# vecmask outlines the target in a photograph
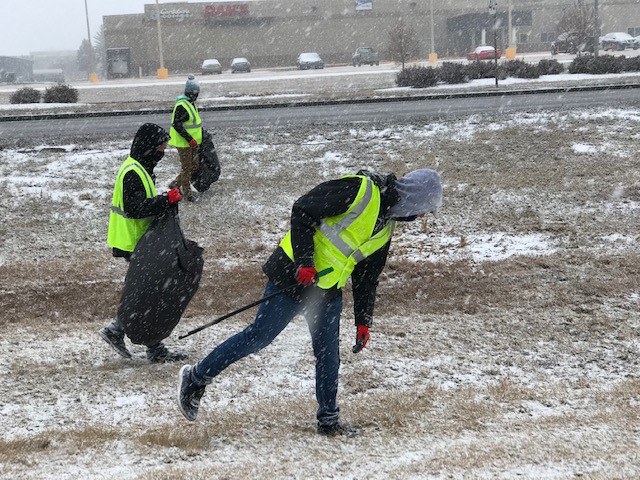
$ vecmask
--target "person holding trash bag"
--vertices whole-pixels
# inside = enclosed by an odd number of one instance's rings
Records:
[[[193,202],[196,198],[191,191],[192,174],[199,168],[198,147],[202,142],[202,124],[198,109],[195,104],[200,91],[200,86],[193,75],[189,75],[185,85],[184,94],[176,98],[171,121],[169,144],[177,148],[181,166],[181,172],[171,184],[172,187],[180,187],[186,200]]]
[[[161,195],[156,194],[154,168],[164,155],[169,136],[163,128],[155,124],[146,123],[139,128],[133,140],[129,156],[120,166],[115,183],[109,221],[107,244],[113,249],[113,256],[122,257],[130,263],[132,253],[140,239],[147,230],[155,217],[174,207],[182,198],[180,191],[176,187]],[[111,346],[115,352],[125,358],[133,357],[125,344],[125,329],[122,321],[117,315],[110,323],[99,331],[101,338]],[[160,341],[147,347],[147,358],[153,362],[176,361],[186,359],[186,355],[176,352],[170,352]]]
[[[414,170],[398,180],[393,173],[386,176],[364,171],[320,184],[298,199],[293,205],[290,230],[263,266],[263,271],[269,277],[263,296],[276,295],[260,305],[253,324],[223,342],[195,365],[184,365],[178,374],[178,405],[185,418],[194,422],[206,386],[229,365],[269,345],[296,315],[303,314],[306,318],[311,335],[316,367],[317,433],[329,436],[344,435],[351,436],[357,432],[339,422],[339,408],[336,401],[338,387],[339,355],[339,322],[342,309],[342,288],[350,277],[352,281],[356,335],[355,354],[367,345],[370,335],[378,278],[384,267],[396,221],[411,221],[430,212],[436,212],[441,205],[442,191],[439,174],[429,169]]]

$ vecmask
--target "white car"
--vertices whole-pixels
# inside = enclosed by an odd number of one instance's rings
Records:
[[[638,45],[633,37],[629,34],[625,32],[611,32],[602,37],[601,43],[604,50],[613,50],[617,51],[624,50],[628,48],[638,49]]]

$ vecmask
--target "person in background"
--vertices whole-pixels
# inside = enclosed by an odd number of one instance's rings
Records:
[[[164,155],[169,136],[163,128],[155,124],[146,123],[139,128],[132,143],[130,154],[120,167],[116,178],[110,212],[107,242],[112,249],[113,257],[122,257],[128,262],[136,245],[155,217],[183,199],[179,189],[174,188],[161,195],[156,193],[154,168]],[[110,323],[99,331],[100,336],[116,353],[129,360],[132,356],[125,343],[125,331],[117,315]],[[181,353],[169,351],[162,342],[147,347],[147,358],[154,363],[183,360],[188,357]]]
[[[181,166],[181,172],[169,186],[181,188],[183,196],[192,203],[196,198],[191,189],[191,176],[199,168],[198,147],[202,142],[202,124],[198,109],[195,103],[198,97],[200,90],[199,84],[193,75],[189,75],[185,85],[184,94],[176,98],[175,104],[172,115],[169,144],[177,148]]]
[[[184,365],[178,374],[178,406],[185,418],[194,422],[206,386],[231,364],[269,345],[296,315],[303,314],[309,326],[316,363],[317,433],[330,436],[355,434],[355,430],[339,422],[339,408],[337,404],[339,357],[339,322],[342,310],[342,289],[350,277],[352,282],[356,336],[355,354],[369,343],[379,275],[384,267],[396,221],[411,221],[437,210],[441,206],[442,190],[439,174],[429,169],[414,170],[398,180],[394,174],[382,175],[364,171],[322,183],[298,199],[292,207],[290,230],[262,268],[268,279],[263,298],[284,289],[283,293],[260,305],[253,324],[223,342],[195,365]]]

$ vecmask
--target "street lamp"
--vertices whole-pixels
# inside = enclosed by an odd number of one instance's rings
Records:
[[[88,11],[87,0],[84,0],[85,8],[86,19],[88,40],[89,48],[89,81],[94,82],[98,82],[98,75],[93,72],[94,64],[94,54],[92,45],[91,41],[90,26]]]
[[[163,50],[160,12],[159,4],[158,0],[155,0],[156,6],[156,15],[157,27],[158,43],[159,55],[160,67],[157,71],[157,75],[159,79],[164,79],[168,78],[168,69],[164,68]]]
[[[594,40],[594,58],[598,58],[599,49],[600,45],[599,44],[600,29],[599,20],[599,0],[594,0]]]
[[[430,45],[429,62],[436,62],[438,58],[437,54],[435,52],[435,45],[434,22],[434,0],[430,0]]]

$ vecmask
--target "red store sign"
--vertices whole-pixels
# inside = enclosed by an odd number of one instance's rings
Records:
[[[210,4],[205,6],[204,15],[206,17],[236,17],[245,16],[249,15],[249,4]]]

